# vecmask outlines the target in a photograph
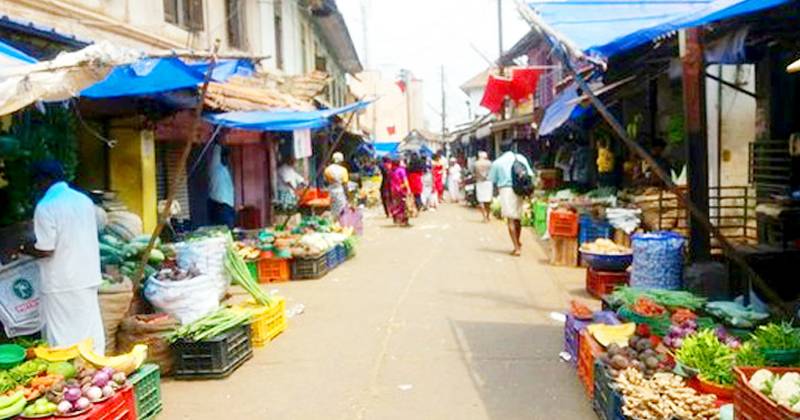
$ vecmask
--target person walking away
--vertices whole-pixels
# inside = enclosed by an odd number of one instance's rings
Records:
[[[446,170],[446,163],[441,153],[442,152],[437,152],[434,156],[432,163],[432,168],[433,184],[434,190],[438,197],[438,202],[443,202],[444,198],[443,196],[444,190],[444,182]]]
[[[334,221],[338,221],[347,204],[346,187],[349,181],[349,174],[347,169],[342,165],[344,161],[344,155],[340,152],[335,152],[332,157],[332,163],[325,168],[324,173],[324,177],[329,186],[329,190],[331,201],[331,215]]]
[[[409,159],[409,164],[407,169],[409,185],[413,196],[415,205],[418,212],[423,210],[424,208],[422,200],[422,194],[424,186],[422,180],[424,173],[424,163],[416,153],[412,153]]]
[[[98,291],[102,279],[99,253],[98,228],[95,207],[90,198],[68,186],[61,164],[53,159],[35,163],[33,170],[33,178],[36,189],[44,194],[35,207],[33,223],[36,243],[23,246],[23,252],[38,258],[41,271],[41,314],[44,325],[44,337],[51,347],[67,347],[89,338],[93,339],[94,350],[100,354],[105,354],[105,334],[98,298]]]
[[[434,187],[433,175],[429,165],[426,164],[426,170],[423,176],[423,204],[427,209],[436,210],[438,207],[438,195]]]
[[[489,175],[489,179],[498,188],[502,217],[506,219],[509,233],[514,248],[510,255],[521,256],[521,217],[524,198],[532,192],[532,182],[533,172],[525,156],[508,150],[491,164]],[[529,191],[519,191],[518,188],[520,183],[527,183]]]
[[[380,192],[382,205],[386,216],[388,219],[390,217],[389,204],[391,197],[391,189],[392,161],[388,156],[384,156],[379,167],[381,175],[381,181]]]
[[[455,158],[450,158],[450,167],[448,168],[447,187],[451,202],[457,203],[461,201],[462,197],[461,190],[462,170],[460,165]]]
[[[409,226],[409,210],[406,199],[410,192],[410,188],[405,167],[400,161],[394,160],[391,165],[392,169],[390,191],[391,192],[389,210],[396,225],[405,226]]]
[[[232,176],[228,166],[228,159],[229,153],[228,149],[216,143],[213,149],[209,172],[210,180],[209,185],[208,212],[209,220],[212,225],[223,225],[233,229],[235,223],[236,214],[235,209],[234,185]]]
[[[285,212],[293,211],[297,207],[299,200],[298,193],[298,189],[302,186],[306,184],[305,178],[295,170],[296,159],[292,156],[288,156],[277,170],[277,191],[276,204],[279,210]]]
[[[493,182],[488,178],[492,163],[488,158],[488,154],[484,151],[479,151],[477,160],[474,165],[476,186],[476,197],[478,202],[478,206],[483,216],[484,222],[490,222],[491,218],[491,213],[490,208],[493,197]]]

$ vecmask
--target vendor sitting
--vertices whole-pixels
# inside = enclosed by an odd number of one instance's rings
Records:
[[[298,203],[297,189],[306,184],[304,177],[297,172],[295,168],[296,159],[292,156],[288,156],[284,161],[282,165],[278,168],[276,207],[281,211],[285,212],[290,211],[296,208]]]

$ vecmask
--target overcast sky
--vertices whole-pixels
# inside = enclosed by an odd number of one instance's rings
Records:
[[[338,0],[337,3],[347,22],[348,27],[361,59],[366,68],[381,70],[385,77],[395,78],[401,68],[410,69],[416,77],[423,80],[425,84],[426,117],[430,129],[438,132],[441,128],[441,106],[440,67],[445,66],[445,88],[447,103],[448,127],[467,121],[468,117],[466,102],[467,98],[458,86],[490,65],[480,54],[491,60],[496,59],[499,51],[498,38],[497,0]],[[504,48],[508,49],[527,32],[527,25],[519,18],[513,0],[501,0],[503,4]]]

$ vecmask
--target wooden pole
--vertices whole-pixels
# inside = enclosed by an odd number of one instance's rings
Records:
[[[691,28],[683,31],[684,35],[684,47],[681,56],[683,72],[682,79],[686,137],[686,144],[688,155],[688,168],[689,199],[703,214],[709,214],[709,184],[708,143],[706,123],[705,94],[705,69],[701,28]],[[696,262],[709,261],[711,257],[710,231],[701,223],[691,216],[688,221],[689,225],[689,242],[690,258]]]
[[[577,84],[589,98],[592,104],[606,121],[620,139],[652,168],[654,172],[665,184],[667,189],[673,193],[681,204],[685,206],[695,221],[701,224],[718,239],[723,249],[732,261],[741,268],[744,272],[763,293],[768,300],[775,305],[775,309],[788,316],[793,316],[793,308],[789,305],[783,303],[781,297],[770,287],[763,280],[752,268],[722,232],[710,223],[708,214],[703,212],[681,192],[672,181],[671,175],[666,173],[643,147],[628,136],[626,131],[621,124],[596,95],[583,77],[573,66],[568,55],[569,47],[565,47],[556,33],[546,33],[544,28],[536,24],[538,17],[531,18],[532,14],[527,5],[520,0],[516,0],[521,17],[550,44],[556,57],[561,61],[568,73],[572,74]]]
[[[198,102],[194,110],[194,118],[185,143],[181,152],[178,162],[178,168],[176,176],[170,182],[164,208],[159,215],[158,223],[151,235],[149,242],[142,255],[141,260],[133,280],[134,292],[134,297],[139,296],[138,291],[143,280],[144,274],[144,268],[148,261],[150,253],[154,247],[157,239],[160,235],[169,219],[172,205],[175,199],[175,196],[181,181],[185,178],[187,162],[190,153],[195,140],[199,138],[202,118],[202,114],[205,99],[213,71],[216,65],[216,54],[219,49],[220,43],[217,39],[213,48],[213,52],[211,56],[210,63],[205,75]]]

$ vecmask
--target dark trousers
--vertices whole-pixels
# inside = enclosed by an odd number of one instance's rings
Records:
[[[213,200],[209,199],[207,203],[208,205],[208,213],[210,224],[215,226],[222,225],[226,226],[232,229],[235,225],[236,212],[234,208],[226,204],[217,202]]]

